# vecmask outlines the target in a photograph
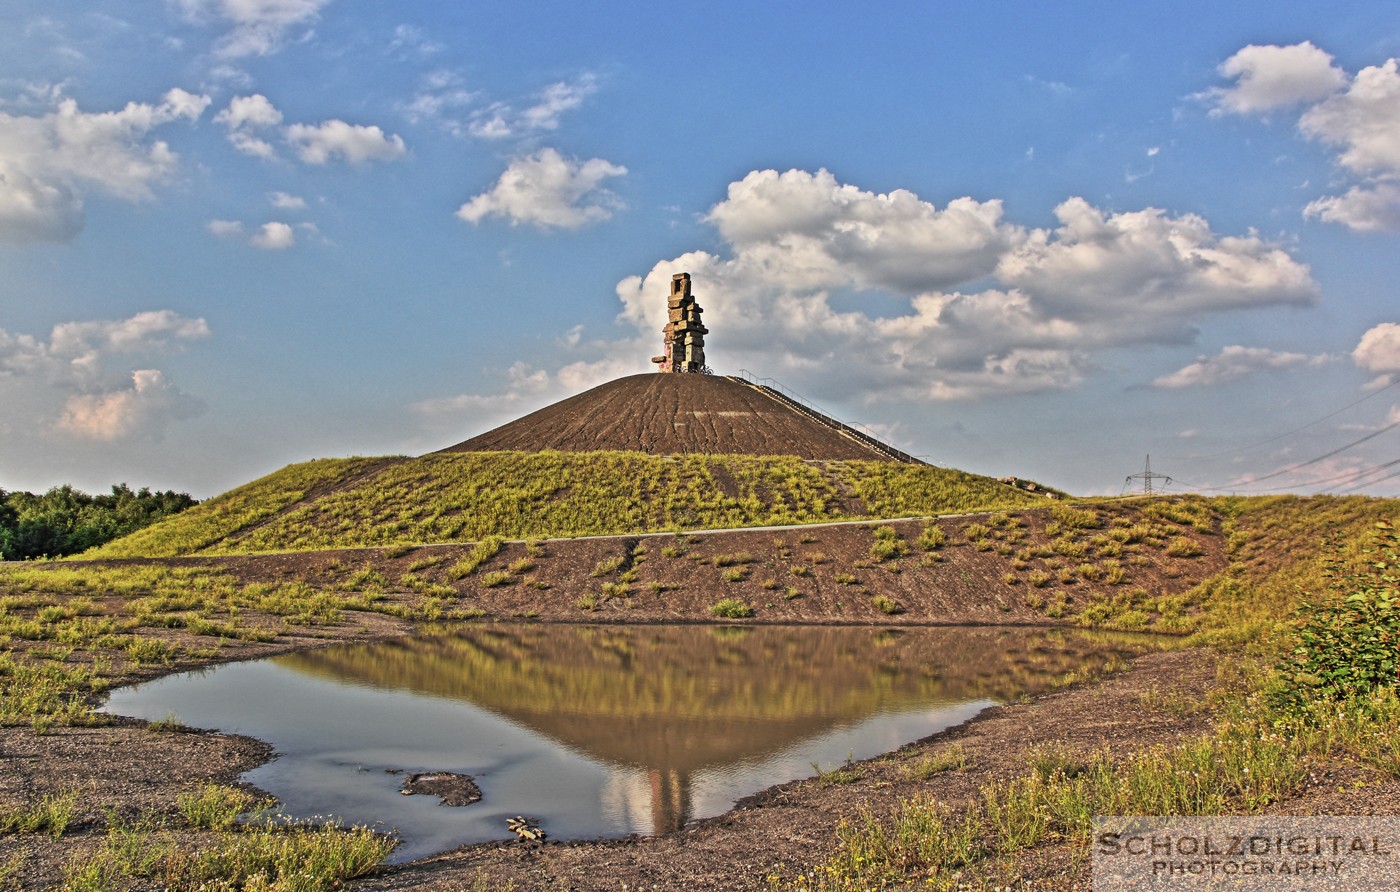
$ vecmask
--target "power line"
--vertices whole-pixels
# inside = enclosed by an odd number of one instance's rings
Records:
[[[1321,480],[1314,481],[1313,485],[1338,481],[1326,489],[1321,490],[1319,494],[1324,494],[1335,488],[1355,483],[1362,478],[1374,473],[1400,464],[1400,458],[1385,463],[1362,469],[1358,469]],[[1371,484],[1361,483],[1363,487]]]
[[[1364,488],[1374,486],[1385,481],[1393,478],[1400,477],[1400,471],[1396,471],[1379,478],[1363,483],[1357,486],[1343,491],[1337,494],[1342,495],[1351,493]],[[1398,460],[1379,467],[1388,467],[1395,464],[1400,463],[1400,460]]]
[[[1338,409],[1324,416],[1295,429],[1256,443],[1219,452],[1186,456],[1165,456],[1169,459],[1182,460],[1192,460],[1218,457],[1245,451],[1269,444],[1301,432],[1384,393],[1392,388],[1400,385],[1400,376],[1394,381],[1364,397]]]
[[[1274,472],[1244,483],[1236,485],[1233,489],[1252,488],[1256,484],[1312,465],[1346,451],[1400,426],[1400,421],[1396,421],[1359,439],[1312,459]]]

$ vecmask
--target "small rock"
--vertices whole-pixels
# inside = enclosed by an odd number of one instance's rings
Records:
[[[400,792],[404,795],[424,794],[438,796],[442,805],[457,807],[469,805],[482,800],[482,792],[471,776],[448,772],[412,773],[405,780]]]

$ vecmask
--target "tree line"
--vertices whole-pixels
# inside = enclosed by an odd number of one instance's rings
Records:
[[[0,490],[0,559],[19,560],[76,554],[149,525],[163,518],[180,512],[198,502],[188,494],[170,490],[154,492],[146,487],[133,491],[126,483],[111,486],[111,494],[90,495],[66,484],[52,488],[41,495]]]

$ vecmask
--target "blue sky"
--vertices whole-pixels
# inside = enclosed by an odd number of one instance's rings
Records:
[[[928,460],[981,473],[1030,477],[1083,494],[1116,493],[1147,456],[1182,491],[1399,493],[1400,331],[1400,23],[1388,4],[1214,3],[885,3],[868,10],[837,3],[373,3],[362,0],[183,0],[93,3],[16,0],[0,14],[0,488],[40,490],[67,481],[94,491],[122,481],[209,496],[294,461],[323,456],[429,452],[616,376],[651,371],[671,273],[689,271],[707,322],[710,366],[769,377]]]

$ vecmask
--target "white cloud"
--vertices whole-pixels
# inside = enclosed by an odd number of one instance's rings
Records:
[[[77,321],[55,325],[46,341],[27,335],[14,335],[0,329],[0,393],[9,397],[21,393],[28,402],[39,401],[39,411],[52,411],[49,420],[55,430],[86,439],[109,440],[138,435],[158,435],[169,421],[187,417],[201,409],[198,401],[176,390],[157,369],[131,369],[124,357],[145,356],[181,349],[187,343],[210,336],[209,328],[204,319],[186,317],[169,310],[140,312],[126,319]]]
[[[1395,380],[1395,375],[1400,372],[1400,324],[1387,322],[1376,325],[1363,334],[1357,346],[1352,353],[1352,358],[1357,366],[1379,376],[1371,382],[1372,386],[1382,386]]]
[[[1220,75],[1235,81],[1231,86],[1211,89],[1200,95],[1214,105],[1213,113],[1255,114],[1323,99],[1342,87],[1346,81],[1346,74],[1333,64],[1333,57],[1309,42],[1289,46],[1251,45],[1241,49],[1218,67]]]
[[[1157,209],[1110,213],[1076,197],[1059,205],[1057,228],[1028,228],[1006,220],[1001,202],[964,197],[937,206],[906,190],[877,194],[840,181],[828,171],[754,171],[736,182],[706,216],[724,244],[721,250],[684,253],[619,282],[620,320],[636,334],[601,344],[567,333],[555,343],[568,355],[548,377],[556,392],[647,369],[646,357],[658,353],[671,275],[688,271],[713,336],[706,348],[710,366],[722,369],[754,368],[832,401],[973,399],[1072,388],[1096,372],[1101,350],[1145,345],[1190,343],[1196,326],[1214,314],[1309,303],[1318,292],[1307,267],[1256,234],[1220,235],[1199,215],[1172,215]],[[458,212],[466,218],[506,212],[479,197]]]
[[[405,24],[400,24],[394,28],[394,36],[389,45],[389,51],[405,55],[428,56],[442,52],[445,48],[443,44],[429,39],[421,28]]]
[[[293,210],[303,210],[307,208],[307,203],[303,198],[280,191],[276,191],[268,193],[268,200],[272,206],[280,209]]]
[[[489,139],[499,139],[523,136],[544,131],[552,131],[558,128],[561,114],[579,107],[587,97],[597,91],[596,76],[586,74],[571,82],[557,82],[548,86],[535,97],[533,103],[520,110],[508,103],[494,103],[474,115],[468,130],[474,137]]]
[[[233,26],[220,40],[216,51],[223,57],[238,57],[269,54],[281,48],[291,30],[311,26],[329,0],[177,0],[178,6],[187,17],[196,21],[217,21]]]
[[[516,362],[507,371],[503,391],[494,395],[464,394],[450,397],[426,399],[409,405],[409,410],[430,426],[442,429],[456,429],[465,423],[476,422],[480,433],[493,423],[535,408],[548,402],[549,398],[558,392],[559,387],[545,370],[535,368],[524,362]]]
[[[283,116],[267,97],[261,94],[253,94],[247,96],[233,97],[226,108],[215,116],[215,122],[226,125],[230,130],[255,129],[275,126],[281,123]]]
[[[294,230],[289,224],[278,221],[272,221],[263,224],[250,238],[249,242],[252,246],[267,250],[280,250],[292,247],[296,242]]]
[[[461,136],[469,131],[469,127],[452,114],[469,106],[475,101],[477,94],[467,89],[459,75],[449,70],[441,70],[429,74],[424,80],[419,90],[410,101],[401,105],[400,110],[411,123],[437,122],[455,136]]]
[[[625,175],[626,168],[598,158],[582,161],[567,159],[551,148],[545,148],[536,154],[513,161],[491,189],[476,196],[458,208],[457,217],[476,224],[490,215],[508,218],[513,225],[531,223],[542,229],[554,228],[575,229],[587,224],[608,219],[625,206],[614,194],[600,185],[605,179]]]
[[[623,319],[636,328],[643,349],[656,350],[671,274],[690,271],[709,326],[724,335],[712,341],[711,366],[757,364],[792,384],[811,386],[834,399],[870,394],[915,400],[964,399],[1074,387],[1095,369],[1095,351],[1129,345],[1188,342],[1197,322],[1212,313],[1308,303],[1317,291],[1306,267],[1257,235],[1219,236],[1197,215],[1172,216],[1157,209],[1110,214],[1076,198],[1060,204],[1057,229],[1028,229],[1004,221],[1000,202],[959,198],[940,209],[907,191],[878,195],[839,182],[830,173],[756,171],[730,186],[728,197],[707,215],[731,249],[728,257],[700,251],[657,263],[645,276],[631,276],[618,285]]]
[[[79,438],[107,442],[134,437],[158,439],[171,421],[187,418],[203,411],[203,404],[169,384],[160,370],[143,369],[132,372],[132,384],[129,388],[90,394],[75,394],[67,400],[57,424],[58,429]]]
[[[387,135],[378,126],[352,125],[336,118],[317,125],[293,124],[285,129],[286,139],[294,148],[301,160],[309,164],[323,165],[337,157],[353,165],[362,165],[372,161],[389,161],[403,156],[406,152],[404,141],[397,135]]]
[[[337,118],[314,125],[295,122],[279,130],[282,136],[303,162],[322,166],[337,158],[353,165],[362,165],[372,161],[387,161],[402,157],[406,152],[404,141],[397,135],[386,134],[379,126],[350,124]],[[228,129],[228,139],[240,152],[266,159],[275,158],[277,153],[273,144],[259,134],[278,127],[283,121],[283,114],[262,94],[231,98],[228,106],[214,118]]]
[[[812,288],[853,287],[912,291],[941,288],[990,274],[1008,247],[1025,239],[1022,229],[1002,223],[1002,202],[957,198],[941,210],[904,189],[880,195],[839,183],[830,172],[756,170],[729,186],[727,199],[714,207],[707,218],[752,267],[752,273],[785,285]]]
[[[241,222],[237,221],[221,220],[215,219],[208,222],[206,226],[211,233],[222,238],[241,238],[243,234],[243,226]]]
[[[1152,383],[1155,387],[1169,389],[1220,385],[1262,371],[1285,369],[1303,364],[1318,365],[1326,361],[1328,357],[1276,351],[1264,348],[1254,348],[1235,345],[1226,347],[1216,356],[1201,356],[1194,362],[1170,374],[1159,377]]]
[[[1356,185],[1342,195],[1324,197],[1310,202],[1304,209],[1304,217],[1316,217],[1326,222],[1339,223],[1357,231],[1400,231],[1400,183],[1383,182],[1369,187]]]
[[[1247,83],[1243,76],[1238,87],[1209,93],[1220,102],[1216,111],[1248,112],[1308,102],[1297,122],[1302,135],[1336,148],[1338,165],[1357,181],[1342,194],[1318,198],[1305,206],[1303,216],[1341,224],[1358,231],[1400,230],[1400,61],[1392,58],[1380,65],[1365,67],[1353,77],[1332,65],[1330,56],[1308,43],[1287,47],[1249,47],[1232,57],[1232,62],[1247,53],[1272,74],[1267,90],[1257,84],[1243,94],[1246,99],[1231,100]],[[1269,105],[1266,96],[1278,100]]]
[[[996,270],[999,280],[1034,294],[1038,306],[1058,317],[1082,321],[1113,318],[1115,323],[1139,327],[1132,317],[1140,314],[1149,326],[1171,325],[1181,333],[1186,320],[1199,313],[1280,304],[1303,305],[1316,299],[1317,288],[1306,265],[1300,264],[1281,248],[1255,235],[1216,237],[1205,219],[1192,213],[1173,218],[1156,208],[1107,215],[1081,198],[1071,198],[1056,208],[1055,215],[1062,225],[1054,230],[1037,230],[1002,258]]]
[[[0,242],[70,241],[82,228],[85,196],[93,190],[132,202],[152,199],[155,185],[170,178],[179,167],[178,157],[163,140],[147,141],[148,133],[158,127],[182,119],[197,120],[211,101],[207,97],[176,89],[169,90],[159,104],[130,102],[119,111],[90,113],[81,111],[73,99],[61,99],[53,111],[41,116],[15,116],[0,112]]]
[[[1300,118],[1299,127],[1305,134],[1342,149],[1338,160],[1344,167],[1359,174],[1392,176],[1400,175],[1400,75],[1395,58],[1381,65],[1363,68],[1344,91],[1310,108]]]
[[[294,225],[280,221],[271,221],[261,224],[249,232],[241,221],[212,220],[206,225],[210,232],[219,237],[243,243],[253,247],[265,250],[285,250],[298,244],[298,232],[312,240],[327,243],[314,223],[308,222],[300,222]]]

